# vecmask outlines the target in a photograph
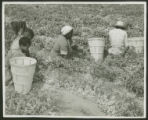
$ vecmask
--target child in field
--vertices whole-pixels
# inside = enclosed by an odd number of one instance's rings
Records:
[[[6,85],[7,84],[11,81],[12,78],[11,71],[10,69],[11,69],[10,65],[10,61],[9,60],[14,57],[16,57],[27,56],[29,49],[29,47],[31,43],[29,38],[25,37],[21,37],[19,40],[19,48],[14,49],[10,49],[8,52],[8,55],[6,56],[5,67],[5,72],[6,76],[5,74],[6,79],[5,77],[6,81]]]
[[[118,21],[115,26],[115,28],[109,31],[109,39],[111,46],[111,47],[108,51],[109,54],[118,55],[119,55],[125,52],[125,47],[127,47],[126,42],[127,44],[127,33],[125,29],[126,29],[125,25],[122,21]]]

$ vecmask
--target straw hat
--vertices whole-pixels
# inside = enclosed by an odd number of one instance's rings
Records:
[[[117,21],[116,25],[115,23],[115,27],[120,27],[125,28],[125,26],[124,22],[120,21]]]
[[[64,36],[65,35],[72,31],[74,29],[70,26],[65,26],[61,29],[61,32]]]

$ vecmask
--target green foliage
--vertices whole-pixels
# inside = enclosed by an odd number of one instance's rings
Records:
[[[6,5],[6,16],[11,16],[13,21],[13,19],[17,19],[26,20],[28,25],[29,26],[33,28],[34,31],[35,29],[35,34],[42,35],[44,35],[52,37],[60,33],[60,28],[64,25],[68,23],[72,25],[74,28],[74,34],[77,36],[81,35],[82,31],[83,33],[82,27],[87,27],[93,30],[89,35],[98,36],[100,37],[106,35],[106,30],[107,30],[115,23],[117,19],[121,19],[128,23],[129,25],[129,36],[139,36],[143,35],[144,26],[143,13],[144,15],[143,5],[54,5],[54,7],[49,5],[37,5],[39,7],[36,7],[36,5],[19,5],[20,6],[14,5]],[[41,12],[36,12],[39,11]]]
[[[37,115],[42,114],[48,110],[51,113],[55,112],[52,110],[55,105],[51,99],[53,98],[47,97],[48,94],[47,93],[43,93],[39,92],[35,89],[37,89],[36,87],[33,91],[32,89],[32,93],[30,93],[27,95],[22,95],[14,92],[16,91],[12,90],[11,89],[11,93],[7,88],[6,101],[6,114],[13,115]],[[40,86],[35,86],[38,87]],[[9,96],[8,94],[9,92]]]
[[[96,63],[90,55],[87,39],[90,37],[103,37],[106,41],[105,51],[108,49],[107,33],[118,18],[126,22],[128,26],[128,37],[139,36],[143,36],[144,25],[143,16],[143,5],[22,5],[6,5],[6,16],[10,16],[14,20],[26,20],[28,26],[33,29],[36,35],[32,41],[32,45],[30,49],[31,56],[37,59],[38,62],[33,85],[35,87],[28,95],[22,96],[9,90],[6,95],[6,114],[34,115],[42,114],[48,110],[49,110],[52,116],[56,111],[54,108],[55,104],[54,100],[47,95],[49,93],[41,92],[38,85],[42,84],[44,82],[48,82],[53,80],[53,85],[62,88],[70,90],[86,97],[94,97],[98,102],[99,107],[103,109],[108,115],[119,116],[143,116],[143,107],[139,107],[139,103],[143,103],[144,89],[144,65],[143,54],[137,54],[131,49],[128,50],[124,56],[107,56],[102,64]],[[54,39],[60,32],[60,28],[68,23],[74,27],[73,46],[73,53],[70,59],[57,58],[51,63],[46,62],[54,43]],[[6,55],[13,38],[13,33],[9,25],[5,25],[5,37]],[[140,97],[142,98],[138,104],[136,100]]]

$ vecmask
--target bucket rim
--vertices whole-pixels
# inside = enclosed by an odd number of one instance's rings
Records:
[[[131,38],[144,38],[144,36],[140,36],[138,37],[128,37]]]
[[[36,65],[37,61],[35,58],[30,57],[26,57],[22,56],[24,57],[14,57],[9,60],[11,67],[12,65],[15,66],[24,67],[28,67]],[[27,58],[34,60],[34,63],[30,65],[20,65],[12,63],[12,59],[13,60],[18,58],[22,58],[20,59]]]
[[[104,41],[104,38],[102,37],[103,38],[99,37],[91,37],[93,38],[88,38],[88,41],[96,40],[100,40]]]
[[[143,37],[129,37],[128,40],[136,40],[134,39],[138,40],[136,39],[140,40],[138,39],[142,40],[145,38]]]

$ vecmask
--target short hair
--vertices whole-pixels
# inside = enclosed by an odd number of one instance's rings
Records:
[[[32,29],[28,28],[24,31],[23,36],[25,37],[29,37],[27,38],[32,39],[34,37],[34,33]]]
[[[21,37],[19,41],[19,46],[25,46],[29,45],[30,47],[31,43],[31,40],[29,38],[25,37]]]

